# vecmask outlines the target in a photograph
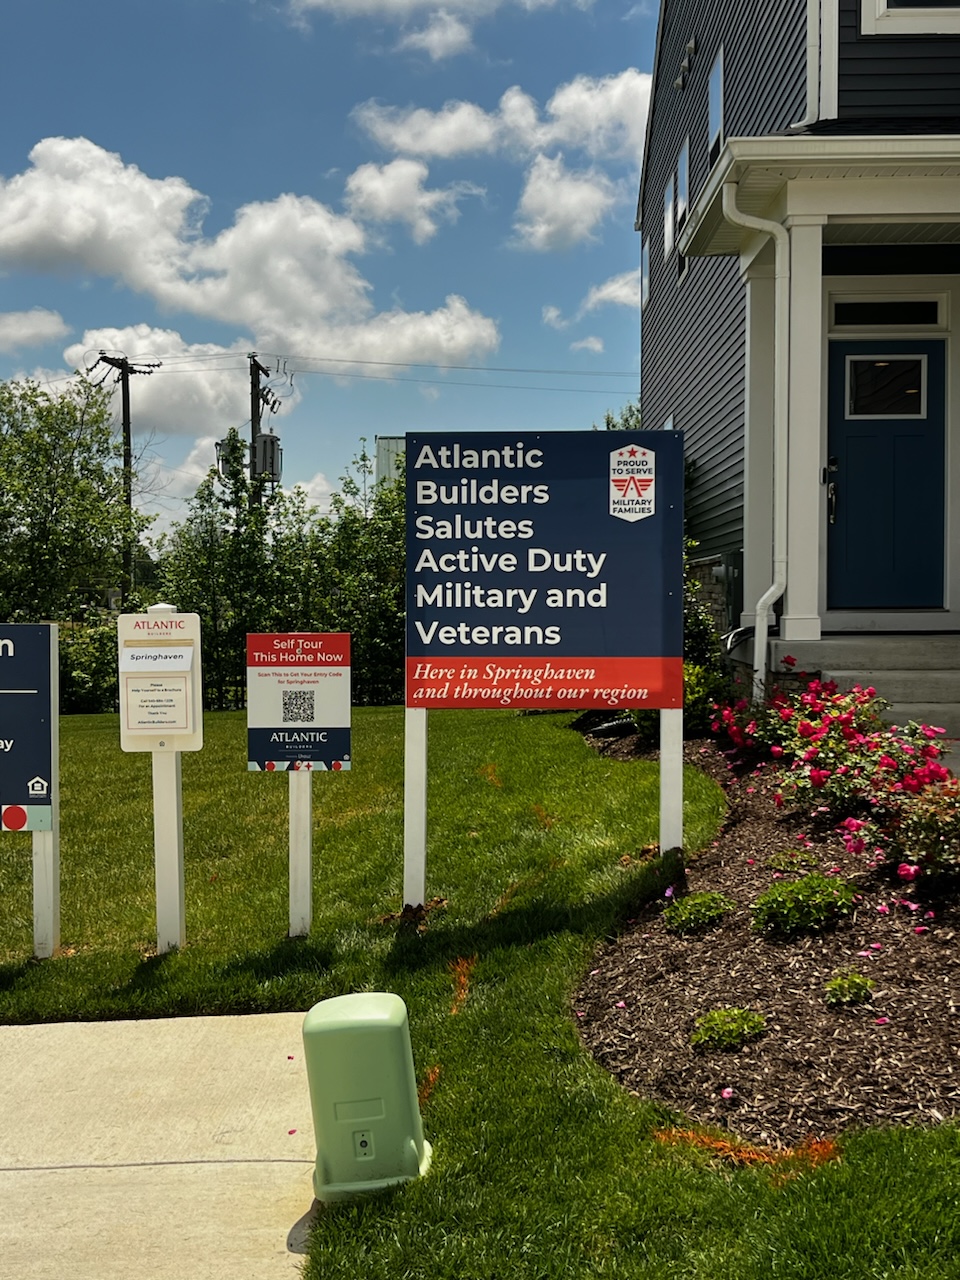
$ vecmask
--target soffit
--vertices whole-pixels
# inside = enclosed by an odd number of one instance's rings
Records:
[[[880,179],[890,183],[935,178],[960,179],[960,136],[917,137],[799,137],[730,138],[693,206],[679,241],[682,252],[689,256],[737,255],[753,232],[726,222],[721,209],[723,183],[737,183],[737,205],[745,214],[768,219],[788,183],[836,181],[847,183]],[[834,241],[834,224],[824,226],[825,239],[838,243],[866,243],[890,240],[891,223],[883,222],[872,225],[845,218]],[[913,221],[904,225],[904,238],[931,241],[958,239],[956,224]]]

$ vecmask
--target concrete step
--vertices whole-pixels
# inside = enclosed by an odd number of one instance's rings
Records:
[[[776,638],[771,639],[771,665],[774,670],[783,670],[781,659],[788,655],[797,659],[795,669],[861,671],[942,669],[960,668],[960,635],[953,633],[935,633],[906,635],[859,633],[840,636],[827,636],[815,641],[789,641]]]
[[[937,740],[947,746],[951,745],[948,740],[960,739],[960,703],[894,703],[884,714],[884,719],[892,724],[903,725],[911,721],[945,729],[945,735]]]
[[[881,697],[892,703],[960,704],[960,670],[923,669],[919,670],[875,668],[862,670],[824,668],[823,678],[835,681],[842,691],[858,684],[863,687],[874,686]]]

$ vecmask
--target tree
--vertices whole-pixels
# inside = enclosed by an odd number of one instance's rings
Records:
[[[104,602],[106,589],[120,584],[124,546],[128,539],[135,545],[148,520],[128,510],[124,502],[122,456],[112,431],[109,392],[79,377],[58,394],[50,394],[32,380],[0,383],[0,533],[5,551],[0,566],[0,618],[19,621],[71,619]]]
[[[603,429],[608,431],[619,430],[641,430],[642,424],[639,397],[636,403],[631,402],[621,408],[618,415],[614,416],[611,412],[606,411]],[[594,429],[600,429],[594,423]]]
[[[245,688],[245,637],[248,632],[347,631],[351,633],[353,700],[360,705],[400,701],[403,692],[404,506],[402,483],[372,484],[372,464],[364,449],[354,463],[356,474],[343,478],[341,491],[333,497],[329,516],[308,502],[302,489],[263,495],[260,504],[252,505],[240,438],[230,433],[223,476],[212,470],[197,490],[186,521],[176,527],[162,548],[160,574],[163,592],[180,609],[201,615],[206,705],[218,709],[243,706]]]

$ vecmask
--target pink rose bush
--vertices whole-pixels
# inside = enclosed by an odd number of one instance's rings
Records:
[[[780,777],[775,803],[808,804],[836,820],[848,852],[866,855],[874,865],[889,864],[907,882],[929,871],[960,871],[960,784],[941,760],[940,728],[912,722],[899,728],[884,722],[882,713],[888,706],[874,688],[857,685],[841,692],[834,682],[812,679],[797,691],[774,690],[762,708],[742,698],[714,708],[713,731],[728,740],[741,760],[769,758]]]

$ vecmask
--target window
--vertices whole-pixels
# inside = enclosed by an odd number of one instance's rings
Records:
[[[678,234],[683,227],[687,217],[689,202],[689,138],[684,143],[678,158],[676,177],[676,226]]]
[[[723,143],[723,51],[721,47],[710,71],[708,97],[708,141],[709,163],[711,167],[718,159]]]
[[[877,355],[863,358],[847,357],[847,418],[921,418],[926,416],[925,391],[926,356],[904,357]]]
[[[960,5],[949,0],[861,0],[861,33],[865,35],[960,34]]]
[[[641,259],[641,281],[640,292],[641,310],[648,304],[650,292],[650,250],[649,237],[642,242]]]
[[[674,193],[675,182],[673,173],[671,174],[664,191],[664,260],[668,259],[673,250],[675,226],[674,219],[675,214]]]
[[[689,207],[689,138],[684,143],[678,158],[676,176],[676,227],[677,237],[685,224]],[[678,278],[682,278],[687,270],[687,259],[678,249],[677,258]]]
[[[661,430],[666,431],[674,431],[674,415],[672,414],[666,418],[662,425]]]

